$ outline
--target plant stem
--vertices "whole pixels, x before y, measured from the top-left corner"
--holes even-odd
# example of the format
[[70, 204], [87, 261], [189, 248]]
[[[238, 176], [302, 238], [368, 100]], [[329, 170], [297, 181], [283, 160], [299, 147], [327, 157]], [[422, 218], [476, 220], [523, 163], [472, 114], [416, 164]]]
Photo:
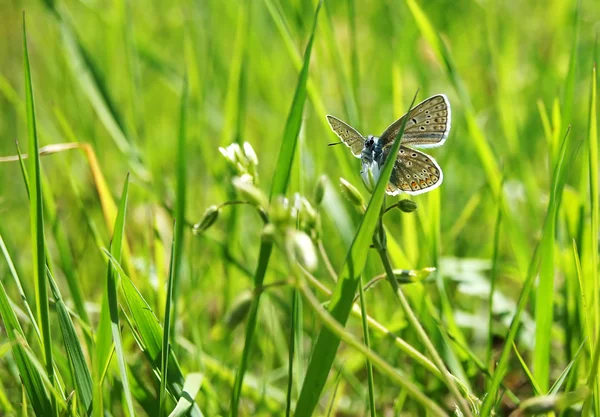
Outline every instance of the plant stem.
[[[325, 326], [333, 333], [348, 345], [356, 349], [375, 365], [381, 373], [387, 376], [390, 380], [410, 393], [413, 399], [430, 411], [432, 415], [441, 416], [449, 416], [446, 412], [426, 395], [414, 384], [397, 370], [392, 367], [382, 358], [357, 340], [340, 325], [340, 323], [325, 310], [306, 284], [298, 283], [299, 289], [310, 307], [317, 315]], [[472, 414], [465, 414], [470, 416]]]
[[386, 247], [380, 244], [382, 239], [384, 242], [385, 232], [381, 225], [380, 232], [384, 234], [375, 240], [376, 247], [381, 259], [389, 281], [397, 298], [400, 303], [409, 322], [416, 332], [432, 358], [434, 363], [440, 371], [443, 380], [456, 400], [457, 404], [464, 416], [468, 417], [472, 417], [471, 411], [466, 401], [460, 393], [451, 373], [447, 369], [442, 359], [424, 330], [413, 311], [395, 279], [392, 266], [388, 256]]
[[[364, 342], [367, 348], [370, 349], [370, 343], [368, 327], [367, 320], [366, 305], [364, 297], [364, 291], [362, 281], [362, 274], [360, 278], [359, 289], [359, 293], [362, 323]], [[370, 360], [366, 358], [367, 374], [368, 379], [369, 399], [369, 405], [370, 413], [371, 417], [376, 417], [375, 399], [374, 382], [372, 365]]]

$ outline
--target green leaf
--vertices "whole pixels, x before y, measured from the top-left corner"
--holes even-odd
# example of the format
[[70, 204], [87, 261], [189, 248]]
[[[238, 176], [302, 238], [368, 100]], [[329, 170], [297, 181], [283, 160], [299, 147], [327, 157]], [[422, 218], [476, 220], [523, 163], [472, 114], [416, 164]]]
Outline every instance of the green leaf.
[[[329, 312], [340, 324], [345, 325], [352, 307], [355, 293], [360, 280], [360, 275], [365, 265], [385, 195], [385, 189], [389, 180], [395, 160], [394, 158], [387, 158], [366, 210], [348, 253], [343, 268], [329, 304]], [[295, 412], [296, 417], [311, 416], [314, 412], [334, 359], [340, 340], [336, 335], [326, 328], [319, 333], [307, 371]], [[390, 151], [390, 155], [398, 154], [406, 120], [405, 119]], [[409, 107], [411, 109], [416, 98], [416, 94]]]
[[182, 416], [187, 415], [188, 410], [192, 407], [195, 398], [201, 386], [203, 379], [203, 375], [199, 373], [191, 373], [187, 375], [180, 398], [176, 405], [174, 409], [169, 415], [169, 417], [178, 417]]
[[481, 410], [481, 416], [486, 417], [490, 415], [502, 380], [508, 370], [511, 348], [514, 341], [520, 324], [521, 316], [527, 304], [537, 273], [541, 258], [543, 242], [554, 229], [551, 224], [555, 222], [557, 213], [566, 179], [568, 168], [572, 166], [572, 161], [577, 149], [571, 149], [569, 130], [567, 130], [561, 145], [559, 154], [554, 168], [550, 194], [550, 199], [542, 232], [542, 241], [537, 245], [530, 263], [527, 276], [520, 294], [518, 304], [507, 335], [505, 339], [505, 343]]
[[[37, 416], [42, 416], [48, 410], [52, 409], [50, 399], [42, 381], [42, 377], [35, 366], [30, 360], [25, 351], [27, 344], [23, 331], [18, 321], [10, 300], [1, 281], [0, 282], [0, 314], [2, 318], [5, 330], [12, 347], [13, 356], [25, 391]], [[4, 243], [0, 234], [0, 245], [2, 245], [4, 255], [9, 265], [12, 265], [8, 252], [4, 251]]]
[[[39, 154], [39, 145], [37, 131], [34, 100], [27, 43], [25, 16], [23, 14], [23, 45], [26, 100], [26, 107], [29, 155], [28, 166], [29, 176], [31, 180], [30, 189], [30, 221], [32, 237], [32, 245], [34, 280], [36, 287], [36, 294], [37, 320], [42, 333], [42, 342], [44, 354], [44, 361], [48, 378], [51, 384], [55, 382], [52, 349], [52, 345], [46, 273], [45, 238], [44, 229], [43, 202], [41, 176], [41, 166]], [[54, 398], [52, 397], [52, 406], [44, 412], [54, 415], [59, 415]]]
[[[272, 181], [271, 194], [271, 199], [278, 195], [285, 195], [290, 180], [299, 131], [301, 125], [304, 105], [307, 93], [306, 88], [313, 42], [322, 1], [320, 0], [316, 9], [311, 34], [306, 48], [303, 65], [299, 77], [291, 108], [286, 123], [278, 159]], [[244, 346], [242, 357], [235, 380], [231, 399], [230, 416], [237, 417], [239, 410], [239, 404], [244, 376], [246, 372], [249, 355], [256, 327], [260, 296], [260, 292], [255, 295], [249, 312], [246, 330]], [[259, 260], [254, 279], [254, 287], [259, 289], [262, 285], [272, 250], [273, 244], [262, 239], [259, 255]]]
[[304, 57], [304, 62], [299, 77], [291, 107], [285, 126], [281, 147], [273, 176], [270, 197], [272, 200], [274, 196], [281, 195], [285, 195], [290, 178], [292, 170], [297, 141], [302, 121], [303, 110], [307, 94], [307, 82], [313, 43], [320, 9], [322, 4], [322, 0], [320, 0], [316, 9], [311, 34], [306, 49]]

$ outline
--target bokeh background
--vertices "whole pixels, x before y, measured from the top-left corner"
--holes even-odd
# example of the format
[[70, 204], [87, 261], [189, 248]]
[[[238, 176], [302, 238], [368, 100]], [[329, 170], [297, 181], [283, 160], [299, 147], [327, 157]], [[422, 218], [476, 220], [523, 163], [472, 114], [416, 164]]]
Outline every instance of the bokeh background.
[[[289, 193], [298, 192], [312, 201], [318, 179], [326, 175], [326, 195], [320, 207], [322, 244], [335, 270], [340, 270], [362, 215], [340, 192], [339, 177], [347, 179], [368, 199], [359, 175], [360, 167], [347, 148], [326, 146], [337, 139], [326, 124], [325, 114], [334, 114], [366, 134], [378, 134], [405, 112], [418, 88], [418, 102], [436, 93], [446, 93], [452, 106], [452, 129], [445, 145], [429, 151], [444, 170], [444, 182], [437, 191], [412, 198], [419, 207], [415, 213], [390, 212], [385, 221], [394, 246], [391, 254], [394, 268], [438, 268], [425, 283], [403, 285], [421, 322], [454, 373], [464, 379], [476, 397], [484, 398], [487, 378], [474, 361], [500, 352], [530, 263], [544, 233], [553, 173], [564, 135], [570, 124], [569, 149], [580, 149], [566, 164], [566, 184], [551, 243], [545, 249], [553, 299], [543, 299], [537, 285], [529, 300], [517, 340], [518, 349], [546, 393], [586, 339], [583, 305], [572, 244], [575, 240], [584, 277], [597, 277], [597, 236], [593, 236], [592, 214], [598, 210], [590, 193], [590, 140], [592, 77], [600, 18], [599, 1], [340, 1], [329, 0], [319, 15], [310, 67], [308, 92]], [[132, 174], [126, 234], [136, 285], [162, 323], [175, 198], [181, 90], [186, 73], [189, 84], [187, 111], [187, 220], [177, 315], [177, 357], [184, 372], [202, 371], [207, 382], [196, 398], [205, 415], [226, 415], [229, 408], [232, 380], [243, 349], [245, 321], [233, 326], [226, 319], [235, 305], [252, 287], [252, 276], [257, 260], [262, 222], [250, 207], [224, 209], [215, 225], [199, 237], [190, 232], [208, 206], [236, 198], [230, 169], [218, 149], [235, 141], [251, 143], [258, 157], [258, 186], [268, 193], [316, 7], [313, 0], [194, 1], [2, 0], [0, 4], [0, 157], [16, 155], [15, 141], [27, 152], [23, 65], [22, 14], [25, 10], [40, 146], [76, 142], [90, 144], [111, 195], [118, 202], [126, 174]], [[93, 327], [97, 323], [108, 265], [100, 248], [109, 246], [112, 226], [106, 223], [89, 159], [79, 150], [68, 150], [41, 157], [46, 188], [55, 204], [55, 215], [47, 221], [48, 251], [56, 260], [56, 277], [68, 305], [73, 307], [62, 255], [68, 254]], [[242, 415], [281, 415], [285, 407], [290, 309], [289, 286], [269, 290], [263, 298], [247, 378], [252, 384], [242, 396]], [[34, 296], [27, 197], [18, 162], [0, 163], [0, 231], [29, 296]], [[321, 415], [367, 415], [365, 358], [342, 344], [316, 414]], [[451, 407], [445, 387], [383, 336], [373, 335], [372, 348], [444, 407]], [[366, 293], [367, 312], [388, 329], [423, 349], [385, 282]], [[377, 412], [383, 415], [424, 415], [408, 395], [375, 371]], [[21, 387], [6, 339], [0, 339], [2, 408], [8, 413], [21, 403]], [[536, 393], [521, 363], [513, 356], [504, 384], [521, 400]], [[303, 351], [297, 366], [302, 376], [321, 323], [309, 309], [303, 310]], [[539, 303], [548, 303], [551, 325], [543, 342], [552, 347], [546, 360], [535, 347]], [[118, 368], [113, 363], [105, 393], [107, 412], [122, 415]], [[592, 358], [592, 343], [577, 365], [563, 391], [584, 385]], [[281, 253], [274, 253], [265, 282], [283, 281], [290, 275]], [[0, 277], [18, 312], [22, 308], [6, 262], [1, 260]], [[142, 355], [126, 325], [123, 331], [127, 362], [135, 365]], [[495, 278], [492, 345], [488, 337], [490, 278]], [[374, 253], [364, 272], [365, 281], [384, 271]], [[137, 376], [148, 374], [147, 389], [155, 397], [158, 383], [143, 362]], [[330, 288], [335, 287], [321, 258], [315, 276]], [[54, 329], [60, 366], [67, 368], [58, 329]], [[347, 330], [361, 339], [361, 321], [353, 317]], [[504, 397], [498, 415], [505, 415], [516, 405]], [[534, 369], [536, 361], [548, 362], [548, 374]], [[499, 238], [494, 237], [499, 210], [502, 214]], [[62, 250], [55, 234], [62, 233], [68, 246]], [[21, 325], [32, 336], [26, 316], [20, 315]], [[587, 303], [598, 298], [591, 283]], [[452, 338], [439, 328], [457, 332]], [[135, 403], [141, 415], [149, 410]]]

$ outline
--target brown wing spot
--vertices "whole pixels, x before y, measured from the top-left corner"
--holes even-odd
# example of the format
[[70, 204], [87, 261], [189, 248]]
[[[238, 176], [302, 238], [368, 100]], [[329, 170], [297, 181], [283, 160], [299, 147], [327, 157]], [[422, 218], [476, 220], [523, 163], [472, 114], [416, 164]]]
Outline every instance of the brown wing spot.
[[424, 126], [420, 126], [420, 130], [423, 131], [425, 130], [425, 127]]
[[416, 152], [415, 154], [414, 152], [410, 155], [414, 158], [416, 158], [418, 156]]
[[420, 181], [420, 186], [421, 188], [425, 188], [426, 187], [426, 183], [422, 178]]
[[401, 182], [401, 189], [406, 191], [407, 190], [411, 190], [411, 189], [408, 183], [407, 182], [403, 182], [402, 184]]
[[437, 176], [438, 174], [438, 169], [432, 166], [430, 167], [429, 168], [429, 172], [430, 172], [435, 175]]
[[400, 154], [404, 154], [405, 153], [404, 149], [400, 149]]
[[411, 184], [412, 190], [417, 190], [419, 189], [418, 185], [416, 181], [412, 181]]
[[430, 177], [429, 177], [427, 178], [426, 179], [426, 184], [430, 186], [433, 184], [433, 183]]
[[431, 176], [431, 179], [433, 183], [437, 183], [437, 182], [439, 178], [437, 176], [433, 176], [432, 178]]

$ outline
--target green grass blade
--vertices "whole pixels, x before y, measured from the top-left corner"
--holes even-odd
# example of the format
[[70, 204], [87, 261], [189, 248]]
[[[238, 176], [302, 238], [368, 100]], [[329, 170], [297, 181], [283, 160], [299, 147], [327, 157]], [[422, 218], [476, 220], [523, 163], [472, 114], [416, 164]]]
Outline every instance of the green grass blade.
[[[32, 237], [32, 250], [34, 265], [34, 281], [36, 285], [36, 301], [38, 324], [41, 329], [44, 355], [44, 361], [48, 378], [51, 384], [55, 382], [52, 349], [52, 344], [46, 273], [45, 239], [44, 230], [43, 203], [41, 176], [41, 167], [39, 155], [39, 146], [36, 123], [35, 109], [27, 43], [27, 37], [25, 15], [23, 15], [23, 39], [24, 67], [26, 98], [26, 105], [28, 140], [28, 145], [30, 157], [28, 163], [29, 178], [31, 178], [30, 199], [30, 221]], [[48, 411], [52, 416], [58, 414], [54, 397], [51, 396], [52, 406]]]
[[203, 379], [203, 375], [199, 373], [190, 373], [186, 377], [181, 396], [174, 409], [169, 415], [168, 417], [179, 417], [187, 415], [188, 410], [192, 407], [194, 398], [195, 398], [202, 384]]
[[68, 357], [74, 384], [78, 396], [77, 401], [85, 411], [85, 415], [90, 415], [92, 410], [93, 391], [91, 375], [85, 359], [82, 346], [74, 325], [71, 319], [70, 314], [52, 275], [47, 268], [48, 277], [55, 302], [55, 306], [58, 318], [58, 322], [63, 338], [65, 348]]
[[175, 253], [177, 249], [176, 242], [176, 233], [174, 233], [171, 249], [171, 254], [166, 298], [165, 303], [164, 319], [162, 344], [161, 367], [161, 379], [159, 395], [159, 417], [164, 417], [167, 391], [168, 367], [169, 354], [171, 349], [170, 342], [170, 336], [171, 326], [174, 319], [171, 318], [172, 312], [171, 304], [172, 305], [174, 281], [175, 257]]
[[[285, 126], [281, 147], [273, 176], [270, 196], [285, 195], [291, 176], [295, 152], [302, 119], [303, 111], [307, 93], [306, 87], [313, 42], [322, 1], [319, 1], [315, 13], [311, 34], [305, 52], [304, 62], [299, 77], [291, 108]], [[244, 346], [240, 363], [234, 384], [231, 400], [230, 415], [236, 417], [239, 411], [239, 404], [244, 375], [246, 371], [249, 355], [252, 344], [256, 326], [260, 297], [260, 293], [256, 293], [253, 299], [248, 317]], [[272, 250], [272, 243], [262, 241], [259, 254], [259, 259], [254, 281], [255, 289], [262, 285]]]
[[[108, 305], [110, 314], [111, 328], [114, 346], [120, 372], [121, 380], [126, 401], [127, 410], [130, 416], [134, 416], [133, 402], [126, 369], [125, 354], [123, 347], [119, 323], [119, 304], [118, 300], [119, 276], [109, 261], [107, 277], [107, 287]], [[111, 243], [111, 254], [115, 259], [119, 260], [121, 256], [121, 251], [124, 234], [125, 221], [127, 205], [129, 185], [129, 175], [127, 175], [123, 188], [121, 199], [113, 233], [113, 237]]]
[[188, 99], [188, 82], [186, 76], [183, 83], [180, 107], [179, 128], [179, 132], [177, 154], [177, 176], [174, 236], [173, 264], [171, 289], [172, 293], [172, 300], [168, 300], [173, 304], [172, 308], [173, 310], [172, 323], [167, 321], [168, 327], [176, 328], [175, 320], [177, 316], [178, 292], [182, 266], [182, 259], [185, 224], [186, 191], [187, 183], [187, 161], [186, 136], [187, 111]]
[[[355, 293], [360, 280], [360, 275], [366, 263], [368, 253], [379, 217], [385, 194], [385, 190], [391, 174], [394, 162], [394, 158], [388, 158], [385, 163], [364, 215], [349, 251], [337, 284], [330, 301], [328, 309], [331, 314], [340, 324], [345, 325], [352, 307]], [[328, 329], [322, 329], [318, 336], [308, 368], [296, 408], [295, 417], [307, 417], [313, 414], [333, 363], [340, 339]], [[406, 119], [394, 142], [390, 154], [395, 156], [399, 150]], [[409, 111], [413, 106], [416, 94], [409, 108]]]
[[290, 180], [298, 136], [302, 121], [303, 110], [307, 94], [307, 82], [313, 43], [316, 30], [319, 12], [322, 4], [322, 0], [320, 0], [318, 4], [315, 12], [311, 34], [306, 47], [303, 64], [296, 87], [291, 108], [286, 123], [278, 158], [273, 176], [270, 196], [285, 195]]
[[[359, 295], [361, 315], [364, 343], [367, 348], [371, 350], [368, 325], [367, 320], [366, 304], [364, 296], [364, 291], [362, 281], [362, 273], [361, 275], [359, 285]], [[370, 417], [376, 417], [375, 394], [372, 362], [367, 358], [366, 362], [368, 382], [369, 402]]]
[[[593, 289], [597, 291], [598, 267], [598, 248], [599, 216], [598, 211], [599, 207], [598, 180], [598, 137], [597, 114], [597, 92], [596, 65], [594, 64], [592, 74], [589, 110], [588, 140], [589, 152], [589, 176], [590, 192], [591, 222], [591, 241], [592, 245], [590, 253], [591, 273], [591, 282], [595, 283]], [[598, 380], [598, 371], [600, 360], [600, 333], [597, 333], [587, 383], [589, 390], [595, 394], [593, 401], [596, 408], [594, 412], [599, 413], [598, 407], [599, 399], [596, 397], [600, 391]], [[593, 399], [589, 396], [584, 405], [584, 411], [589, 412], [590, 403]], [[594, 292], [594, 301], [597, 302], [598, 295]], [[593, 317], [597, 322], [598, 316], [594, 313]]]
[[[570, 145], [568, 129], [561, 144], [559, 155], [554, 169], [551, 187], [550, 200], [547, 211], [543, 230], [542, 241], [537, 245], [531, 260], [528, 273], [519, 297], [517, 308], [514, 315], [506, 338], [504, 347], [502, 351], [485, 399], [481, 409], [481, 416], [485, 417], [489, 416], [492, 411], [501, 382], [508, 369], [511, 348], [516, 336], [519, 326], [522, 314], [528, 302], [530, 293], [532, 289], [537, 273], [540, 262], [543, 242], [554, 228], [550, 224], [555, 223], [559, 205], [566, 179], [567, 169], [572, 166], [572, 161], [577, 149], [577, 148]], [[571, 151], [567, 158], [568, 152], [566, 151]]]
[[[36, 367], [32, 364], [24, 350], [26, 342], [25, 336], [12, 307], [12, 303], [9, 299], [2, 281], [0, 281], [0, 314], [2, 317], [5, 331], [12, 346], [12, 350], [15, 362], [25, 391], [36, 414], [40, 416], [52, 408], [51, 402], [43, 383], [42, 378]], [[0, 235], [0, 242], [4, 242], [3, 241]], [[8, 256], [7, 251], [4, 256]]]
[[[159, 375], [161, 370], [162, 340], [163, 331], [157, 317], [148, 303], [141, 294], [118, 262], [107, 250], [106, 254], [114, 267], [122, 278], [120, 282], [124, 297], [131, 315], [132, 330], [136, 336], [136, 341], [139, 345], [141, 349], [148, 358], [155, 373]], [[167, 386], [170, 393], [176, 398], [181, 397], [183, 393], [182, 388], [184, 384], [184, 376], [172, 350], [169, 356], [169, 364], [167, 376]], [[197, 405], [194, 405], [190, 414], [193, 417], [198, 417], [203, 415]]]

